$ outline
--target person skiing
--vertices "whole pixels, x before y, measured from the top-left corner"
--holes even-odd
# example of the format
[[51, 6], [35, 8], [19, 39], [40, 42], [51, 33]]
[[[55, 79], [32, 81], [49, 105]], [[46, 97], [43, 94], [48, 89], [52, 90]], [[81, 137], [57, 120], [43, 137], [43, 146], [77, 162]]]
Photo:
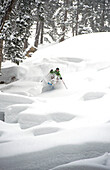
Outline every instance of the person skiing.
[[58, 80], [56, 81], [57, 83], [60, 78], [61, 79], [66, 89], [68, 89], [64, 81], [63, 80], [58, 67], [57, 69], [56, 67], [56, 70], [54, 72], [52, 68], [50, 71], [51, 77], [51, 81], [53, 79], [54, 81], [55, 77], [56, 76], [57, 76], [56, 80]]
[[[43, 80], [43, 85], [42, 92], [49, 91], [53, 89], [61, 88], [62, 87], [61, 83], [62, 85], [62, 82], [67, 90], [67, 87], [64, 81], [63, 80], [61, 75], [60, 72], [59, 68], [54, 69], [56, 70], [51, 69], [47, 75], [47, 77], [46, 75], [44, 79]], [[63, 81], [60, 81], [61, 80]]]
[[56, 79], [58, 80], [61, 79], [62, 80], [61, 74], [60, 73], [59, 68], [56, 68], [56, 70], [51, 69], [50, 71], [51, 77], [51, 79], [54, 79], [56, 74], [57, 77]]

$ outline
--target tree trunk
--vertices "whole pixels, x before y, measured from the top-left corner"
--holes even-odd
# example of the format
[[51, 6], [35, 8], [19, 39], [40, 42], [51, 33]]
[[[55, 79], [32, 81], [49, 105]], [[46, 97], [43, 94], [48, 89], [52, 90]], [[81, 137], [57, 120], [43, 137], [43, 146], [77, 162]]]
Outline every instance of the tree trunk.
[[36, 32], [34, 45], [36, 47], [38, 47], [39, 39], [41, 27], [41, 21], [38, 21], [36, 25]]
[[[94, 15], [92, 16], [91, 27], [93, 31], [94, 32], [95, 32], [95, 28]], [[91, 8], [92, 13], [93, 15], [96, 7], [94, 6], [96, 6], [94, 1], [93, 0], [91, 7]]]
[[24, 41], [24, 52], [25, 50], [28, 46], [28, 40], [26, 38]]
[[[72, 12], [72, 36], [74, 36], [74, 12]], [[73, 1], [71, 0], [70, 4], [73, 8]]]
[[103, 0], [102, 9], [101, 22], [101, 31], [103, 32], [104, 31], [104, 27], [105, 17], [105, 0]]
[[72, 25], [72, 35], [74, 38], [74, 31], [73, 22]]
[[64, 41], [65, 37], [65, 32], [66, 26], [65, 28], [65, 23], [67, 20], [67, 12], [68, 14], [67, 8], [68, 2], [69, 4], [68, 0], [64, 0], [65, 11], [64, 16], [64, 21], [62, 31], [62, 36], [59, 42], [60, 42]]
[[2, 50], [3, 48], [3, 41], [4, 40], [0, 39], [0, 76], [1, 74], [1, 65], [3, 58]]
[[77, 0], [77, 8], [76, 21], [76, 35], [78, 35], [78, 31], [79, 23], [79, 0]]
[[44, 32], [44, 21], [42, 21], [41, 24], [41, 35], [40, 44], [43, 44], [43, 40]]

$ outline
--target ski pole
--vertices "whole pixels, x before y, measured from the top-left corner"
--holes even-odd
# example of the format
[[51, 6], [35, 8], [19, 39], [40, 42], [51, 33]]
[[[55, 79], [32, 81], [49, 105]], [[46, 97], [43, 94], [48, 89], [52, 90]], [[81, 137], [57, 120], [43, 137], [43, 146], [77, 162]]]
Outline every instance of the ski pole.
[[[41, 82], [45, 81], [45, 77], [41, 80]], [[49, 72], [46, 76], [49, 76], [50, 73]]]
[[66, 89], [68, 89], [64, 81], [63, 82], [63, 78], [62, 81]]

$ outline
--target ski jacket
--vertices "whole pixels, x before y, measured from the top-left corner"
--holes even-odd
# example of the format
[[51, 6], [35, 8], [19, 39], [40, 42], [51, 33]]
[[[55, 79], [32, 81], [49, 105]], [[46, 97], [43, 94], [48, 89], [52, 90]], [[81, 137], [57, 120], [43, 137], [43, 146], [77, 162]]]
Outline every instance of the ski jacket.
[[51, 70], [50, 72], [51, 74], [55, 74], [60, 78], [62, 79], [60, 72], [61, 71], [58, 71], [54, 70], [56, 71]]

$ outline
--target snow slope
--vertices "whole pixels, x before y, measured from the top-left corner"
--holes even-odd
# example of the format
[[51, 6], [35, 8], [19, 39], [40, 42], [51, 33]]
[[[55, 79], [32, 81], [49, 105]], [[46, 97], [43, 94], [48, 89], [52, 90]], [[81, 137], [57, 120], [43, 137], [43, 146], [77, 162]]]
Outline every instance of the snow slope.
[[[1, 170], [37, 170], [61, 169], [83, 170], [110, 170], [110, 107], [109, 103], [110, 97], [110, 81], [109, 77], [110, 73], [110, 58], [109, 45], [110, 33], [96, 33], [94, 34], [83, 35], [68, 39], [64, 42], [47, 47], [40, 48], [40, 50], [34, 53], [33, 57], [26, 60], [17, 67], [8, 67], [11, 73], [11, 69], [15, 68], [14, 72], [18, 80], [8, 84], [4, 84], [0, 85], [0, 112], [1, 114], [5, 113], [5, 122], [0, 121], [0, 164]], [[42, 92], [43, 85], [42, 81], [48, 73], [51, 68], [56, 69], [54, 68], [59, 67], [64, 81], [68, 89], [66, 89], [62, 81], [60, 87]], [[3, 68], [5, 74], [8, 65], [4, 62]], [[10, 80], [11, 74], [8, 75], [5, 79]], [[4, 80], [5, 76], [2, 76], [0, 79]]]

